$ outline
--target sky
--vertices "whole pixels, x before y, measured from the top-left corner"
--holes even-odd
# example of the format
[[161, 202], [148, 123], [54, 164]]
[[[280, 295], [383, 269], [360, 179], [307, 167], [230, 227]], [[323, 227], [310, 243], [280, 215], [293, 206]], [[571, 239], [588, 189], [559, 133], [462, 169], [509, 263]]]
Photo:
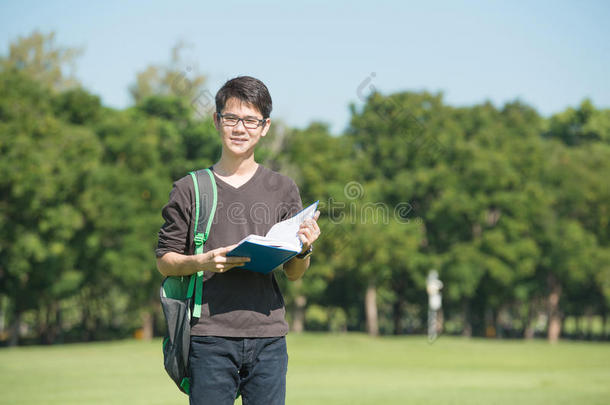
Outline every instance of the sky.
[[327, 122], [334, 134], [340, 134], [350, 122], [349, 103], [359, 108], [373, 88], [385, 94], [403, 91], [426, 91], [443, 94], [444, 103], [456, 106], [467, 106], [490, 101], [498, 107], [517, 99], [533, 107], [546, 116], [577, 106], [587, 97], [599, 108], [610, 108], [610, 2], [606, 1], [344, 1], [225, 1], [221, 2], [191, 1], [107, 1], [99, 2], [67, 1], [0, 0], [0, 54], [7, 54], [11, 42], [36, 30], [46, 33], [56, 32], [56, 45], [83, 48], [83, 53], [77, 60], [75, 75], [89, 91], [100, 96], [105, 105], [123, 109], [133, 103], [128, 90], [138, 73], [150, 65], [169, 63], [172, 46], [185, 42], [183, 70], [187, 78], [196, 71], [208, 77], [204, 87], [213, 95], [225, 81], [241, 74], [260, 78], [269, 87], [274, 107], [271, 117], [280, 119], [292, 126], [302, 128], [314, 121]]

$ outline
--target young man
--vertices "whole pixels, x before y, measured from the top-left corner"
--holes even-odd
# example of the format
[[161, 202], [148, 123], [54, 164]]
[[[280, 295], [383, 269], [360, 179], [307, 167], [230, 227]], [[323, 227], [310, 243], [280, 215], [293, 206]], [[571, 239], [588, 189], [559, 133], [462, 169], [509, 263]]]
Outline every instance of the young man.
[[[203, 255], [194, 255], [193, 228], [194, 187], [189, 175], [175, 182], [168, 203], [162, 210], [165, 223], [159, 232], [159, 240], [156, 252], [158, 269], [164, 276], [188, 275], [204, 269], [203, 305], [200, 319], [191, 329], [191, 349], [189, 357], [191, 380], [190, 404], [233, 404], [237, 391], [241, 392], [244, 404], [284, 404], [287, 357], [285, 337], [288, 331], [283, 298], [273, 274], [262, 274], [235, 268], [243, 265], [249, 258], [225, 256], [237, 243], [248, 234], [265, 235], [272, 225], [294, 215], [303, 208], [298, 188], [293, 180], [255, 162], [254, 149], [258, 142], [269, 130], [272, 101], [267, 88], [259, 79], [243, 76], [227, 81], [217, 94], [214, 122], [222, 141], [221, 159], [211, 167], [217, 184], [218, 204]], [[316, 222], [320, 214], [318, 210], [313, 219], [302, 223], [298, 234], [304, 246], [301, 253], [282, 266], [289, 280], [298, 280], [309, 266], [311, 247], [321, 232]]]

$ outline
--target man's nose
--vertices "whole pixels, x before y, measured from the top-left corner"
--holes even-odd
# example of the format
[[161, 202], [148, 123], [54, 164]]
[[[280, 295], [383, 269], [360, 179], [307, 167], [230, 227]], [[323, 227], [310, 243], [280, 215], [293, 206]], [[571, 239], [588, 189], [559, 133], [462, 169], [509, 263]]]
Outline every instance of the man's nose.
[[234, 131], [236, 131], [236, 130], [241, 132], [245, 132], [246, 130], [243, 120], [239, 119], [237, 123], [233, 128]]

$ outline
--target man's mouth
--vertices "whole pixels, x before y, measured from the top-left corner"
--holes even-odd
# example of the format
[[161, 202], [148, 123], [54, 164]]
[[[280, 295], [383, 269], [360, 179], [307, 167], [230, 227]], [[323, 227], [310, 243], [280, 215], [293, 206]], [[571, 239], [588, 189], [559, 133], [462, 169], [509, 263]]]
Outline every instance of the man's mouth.
[[234, 138], [232, 137], [230, 138], [231, 142], [238, 144], [242, 144], [246, 142], [247, 142], [247, 138]]

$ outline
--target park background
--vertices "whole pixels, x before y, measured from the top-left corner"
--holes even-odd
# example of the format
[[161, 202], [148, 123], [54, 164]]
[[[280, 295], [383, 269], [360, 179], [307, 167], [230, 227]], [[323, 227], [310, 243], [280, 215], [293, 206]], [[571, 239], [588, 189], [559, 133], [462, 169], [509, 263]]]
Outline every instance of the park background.
[[[405, 336], [405, 346], [426, 333], [428, 312], [426, 276], [435, 269], [444, 285], [438, 333], [452, 349], [469, 353], [459, 335], [483, 349], [483, 339], [541, 341], [607, 341], [610, 333], [610, 89], [609, 6], [603, 2], [554, 2], [522, 3], [437, 2], [424, 6], [412, 3], [316, 2], [291, 5], [273, 2], [205, 5], [193, 2], [86, 5], [75, 2], [3, 2], [0, 9], [0, 346], [12, 346], [135, 339], [156, 342], [164, 332], [158, 296], [161, 276], [155, 268], [154, 247], [172, 182], [192, 170], [212, 165], [220, 157], [220, 142], [211, 121], [214, 94], [225, 80], [246, 73], [267, 82], [274, 101], [271, 130], [255, 152], [256, 161], [295, 179], [305, 205], [320, 199], [320, 236], [306, 277], [292, 284], [279, 272], [275, 273], [286, 299], [288, 321], [304, 355], [328, 336], [342, 335], [353, 357], [392, 335]], [[587, 343], [593, 352], [589, 366], [575, 353], [564, 363], [608, 376], [608, 343]], [[531, 356], [532, 350], [518, 347], [501, 362], [518, 355]], [[591, 377], [590, 403], [602, 390]], [[0, 375], [8, 386], [10, 365]], [[470, 360], [464, 357], [449, 363], [462, 366]]]

